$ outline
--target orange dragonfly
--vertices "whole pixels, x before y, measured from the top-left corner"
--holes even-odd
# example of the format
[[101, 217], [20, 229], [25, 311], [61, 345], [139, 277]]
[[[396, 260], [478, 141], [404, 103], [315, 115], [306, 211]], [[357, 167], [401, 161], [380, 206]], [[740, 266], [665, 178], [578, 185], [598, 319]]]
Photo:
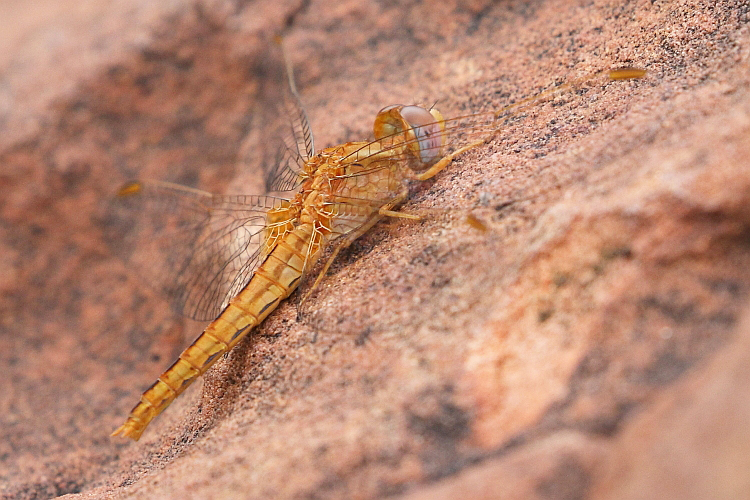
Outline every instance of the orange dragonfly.
[[[276, 160], [268, 191], [292, 193], [288, 199], [269, 196], [220, 196], [165, 182], [139, 180], [122, 186], [118, 197], [125, 214], [146, 213], [152, 218], [134, 219], [128, 232], [135, 235], [141, 268], [162, 270], [153, 280], [161, 285], [178, 312], [195, 319], [212, 321], [205, 330], [145, 392], [124, 423], [111, 434], [138, 440], [149, 423], [222, 355], [231, 349], [296, 289], [302, 277], [308, 274], [326, 248], [333, 246], [330, 256], [307, 293], [316, 287], [341, 249], [345, 248], [384, 217], [420, 218], [394, 210], [407, 197], [409, 182], [430, 179], [450, 164], [455, 157], [482, 144], [497, 131], [503, 118], [512, 112], [598, 78], [617, 80], [643, 77], [645, 70], [626, 68], [595, 73], [556, 87], [499, 110], [444, 119], [437, 109], [398, 105], [384, 107], [374, 119], [374, 141], [351, 142], [315, 152], [312, 134], [287, 61], [288, 89], [284, 102], [290, 117], [289, 132]], [[154, 253], [161, 254], [166, 262], [154, 257]]]

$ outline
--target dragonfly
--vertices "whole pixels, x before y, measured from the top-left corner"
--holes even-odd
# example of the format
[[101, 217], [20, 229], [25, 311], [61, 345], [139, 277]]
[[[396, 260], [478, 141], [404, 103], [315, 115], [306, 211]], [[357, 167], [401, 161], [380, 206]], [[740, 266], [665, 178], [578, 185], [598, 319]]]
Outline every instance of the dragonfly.
[[500, 109], [445, 119], [437, 109], [413, 105], [392, 105], [384, 108], [374, 117], [374, 140], [351, 142], [315, 151], [312, 130], [294, 81], [291, 64], [285, 54], [287, 88], [283, 102], [289, 120], [267, 186], [269, 192], [288, 192], [290, 197], [217, 195], [162, 181], [130, 181], [119, 190], [116, 201], [134, 212], [143, 211], [153, 215], [147, 224], [132, 223], [140, 244], [158, 249], [167, 261], [160, 263], [147, 251], [140, 252], [147, 267], [159, 268], [163, 275], [153, 277], [170, 299], [176, 311], [197, 320], [212, 321], [201, 334], [143, 394], [122, 425], [110, 435], [139, 439], [151, 421], [166, 409], [181, 393], [258, 325], [309, 276], [323, 254], [328, 257], [302, 301], [318, 286], [339, 253], [385, 217], [420, 219], [417, 215], [396, 210], [408, 196], [410, 183], [428, 180], [450, 165], [456, 157], [487, 142], [500, 129], [504, 119], [516, 111], [598, 79], [611, 81], [641, 78], [647, 71], [632, 67], [601, 71], [564, 83]]

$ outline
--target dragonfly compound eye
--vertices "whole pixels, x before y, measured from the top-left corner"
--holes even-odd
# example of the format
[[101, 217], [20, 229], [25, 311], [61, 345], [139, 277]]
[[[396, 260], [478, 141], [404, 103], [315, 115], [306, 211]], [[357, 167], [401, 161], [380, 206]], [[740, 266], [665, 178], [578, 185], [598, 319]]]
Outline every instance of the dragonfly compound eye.
[[405, 144], [423, 168], [430, 166], [442, 157], [445, 140], [445, 125], [442, 115], [435, 109], [430, 110], [417, 106], [392, 105], [382, 109], [377, 115], [374, 126], [375, 137], [379, 140], [384, 140], [395, 145], [396, 143]]
[[423, 164], [430, 165], [442, 157], [444, 142], [444, 123], [442, 115], [435, 109], [430, 110], [417, 106], [404, 106], [400, 111], [401, 115], [406, 122], [413, 130], [417, 141], [419, 158]]

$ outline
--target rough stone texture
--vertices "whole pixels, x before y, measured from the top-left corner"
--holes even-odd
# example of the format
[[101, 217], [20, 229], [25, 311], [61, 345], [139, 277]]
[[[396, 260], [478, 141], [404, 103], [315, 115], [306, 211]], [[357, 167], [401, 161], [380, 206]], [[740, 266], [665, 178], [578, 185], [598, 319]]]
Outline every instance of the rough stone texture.
[[[750, 31], [748, 2], [539, 2], [165, 1], [34, 2], [34, 12], [9, 1], [0, 11], [18, 27], [2, 35], [0, 97], [0, 363], [7, 371], [0, 384], [0, 493], [5, 498], [46, 498], [71, 493], [70, 498], [375, 498], [653, 498], [750, 498], [750, 304]], [[423, 222], [385, 221], [347, 250], [298, 316], [296, 295], [150, 426], [138, 444], [108, 438], [146, 388], [203, 326], [171, 315], [167, 305], [114, 257], [105, 239], [105, 207], [119, 184], [134, 176], [172, 180], [219, 192], [258, 192], [261, 173], [251, 158], [263, 126], [252, 120], [267, 79], [263, 69], [269, 35], [283, 31], [319, 147], [366, 137], [377, 109], [395, 102], [437, 103], [446, 116], [495, 108], [561, 81], [603, 67], [632, 64], [650, 69], [646, 80], [592, 85], [516, 116], [489, 144], [468, 154], [414, 192], [404, 210], [425, 215]]]

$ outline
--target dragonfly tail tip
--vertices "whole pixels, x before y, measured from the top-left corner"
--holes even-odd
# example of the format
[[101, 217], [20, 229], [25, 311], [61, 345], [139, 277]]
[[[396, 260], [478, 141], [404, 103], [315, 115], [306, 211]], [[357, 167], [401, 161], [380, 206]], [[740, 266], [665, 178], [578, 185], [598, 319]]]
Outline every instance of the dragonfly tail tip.
[[608, 76], [611, 80], [615, 80], [636, 79], [646, 76], [647, 70], [641, 68], [633, 67], [623, 67], [609, 71]]
[[143, 187], [141, 182], [137, 181], [131, 181], [123, 185], [118, 191], [117, 196], [122, 197], [133, 195], [139, 193]]
[[134, 424], [130, 421], [126, 421], [125, 423], [113, 431], [110, 435], [112, 437], [119, 437], [119, 436], [133, 439], [134, 441], [138, 441], [142, 433], [143, 429], [137, 429]]

